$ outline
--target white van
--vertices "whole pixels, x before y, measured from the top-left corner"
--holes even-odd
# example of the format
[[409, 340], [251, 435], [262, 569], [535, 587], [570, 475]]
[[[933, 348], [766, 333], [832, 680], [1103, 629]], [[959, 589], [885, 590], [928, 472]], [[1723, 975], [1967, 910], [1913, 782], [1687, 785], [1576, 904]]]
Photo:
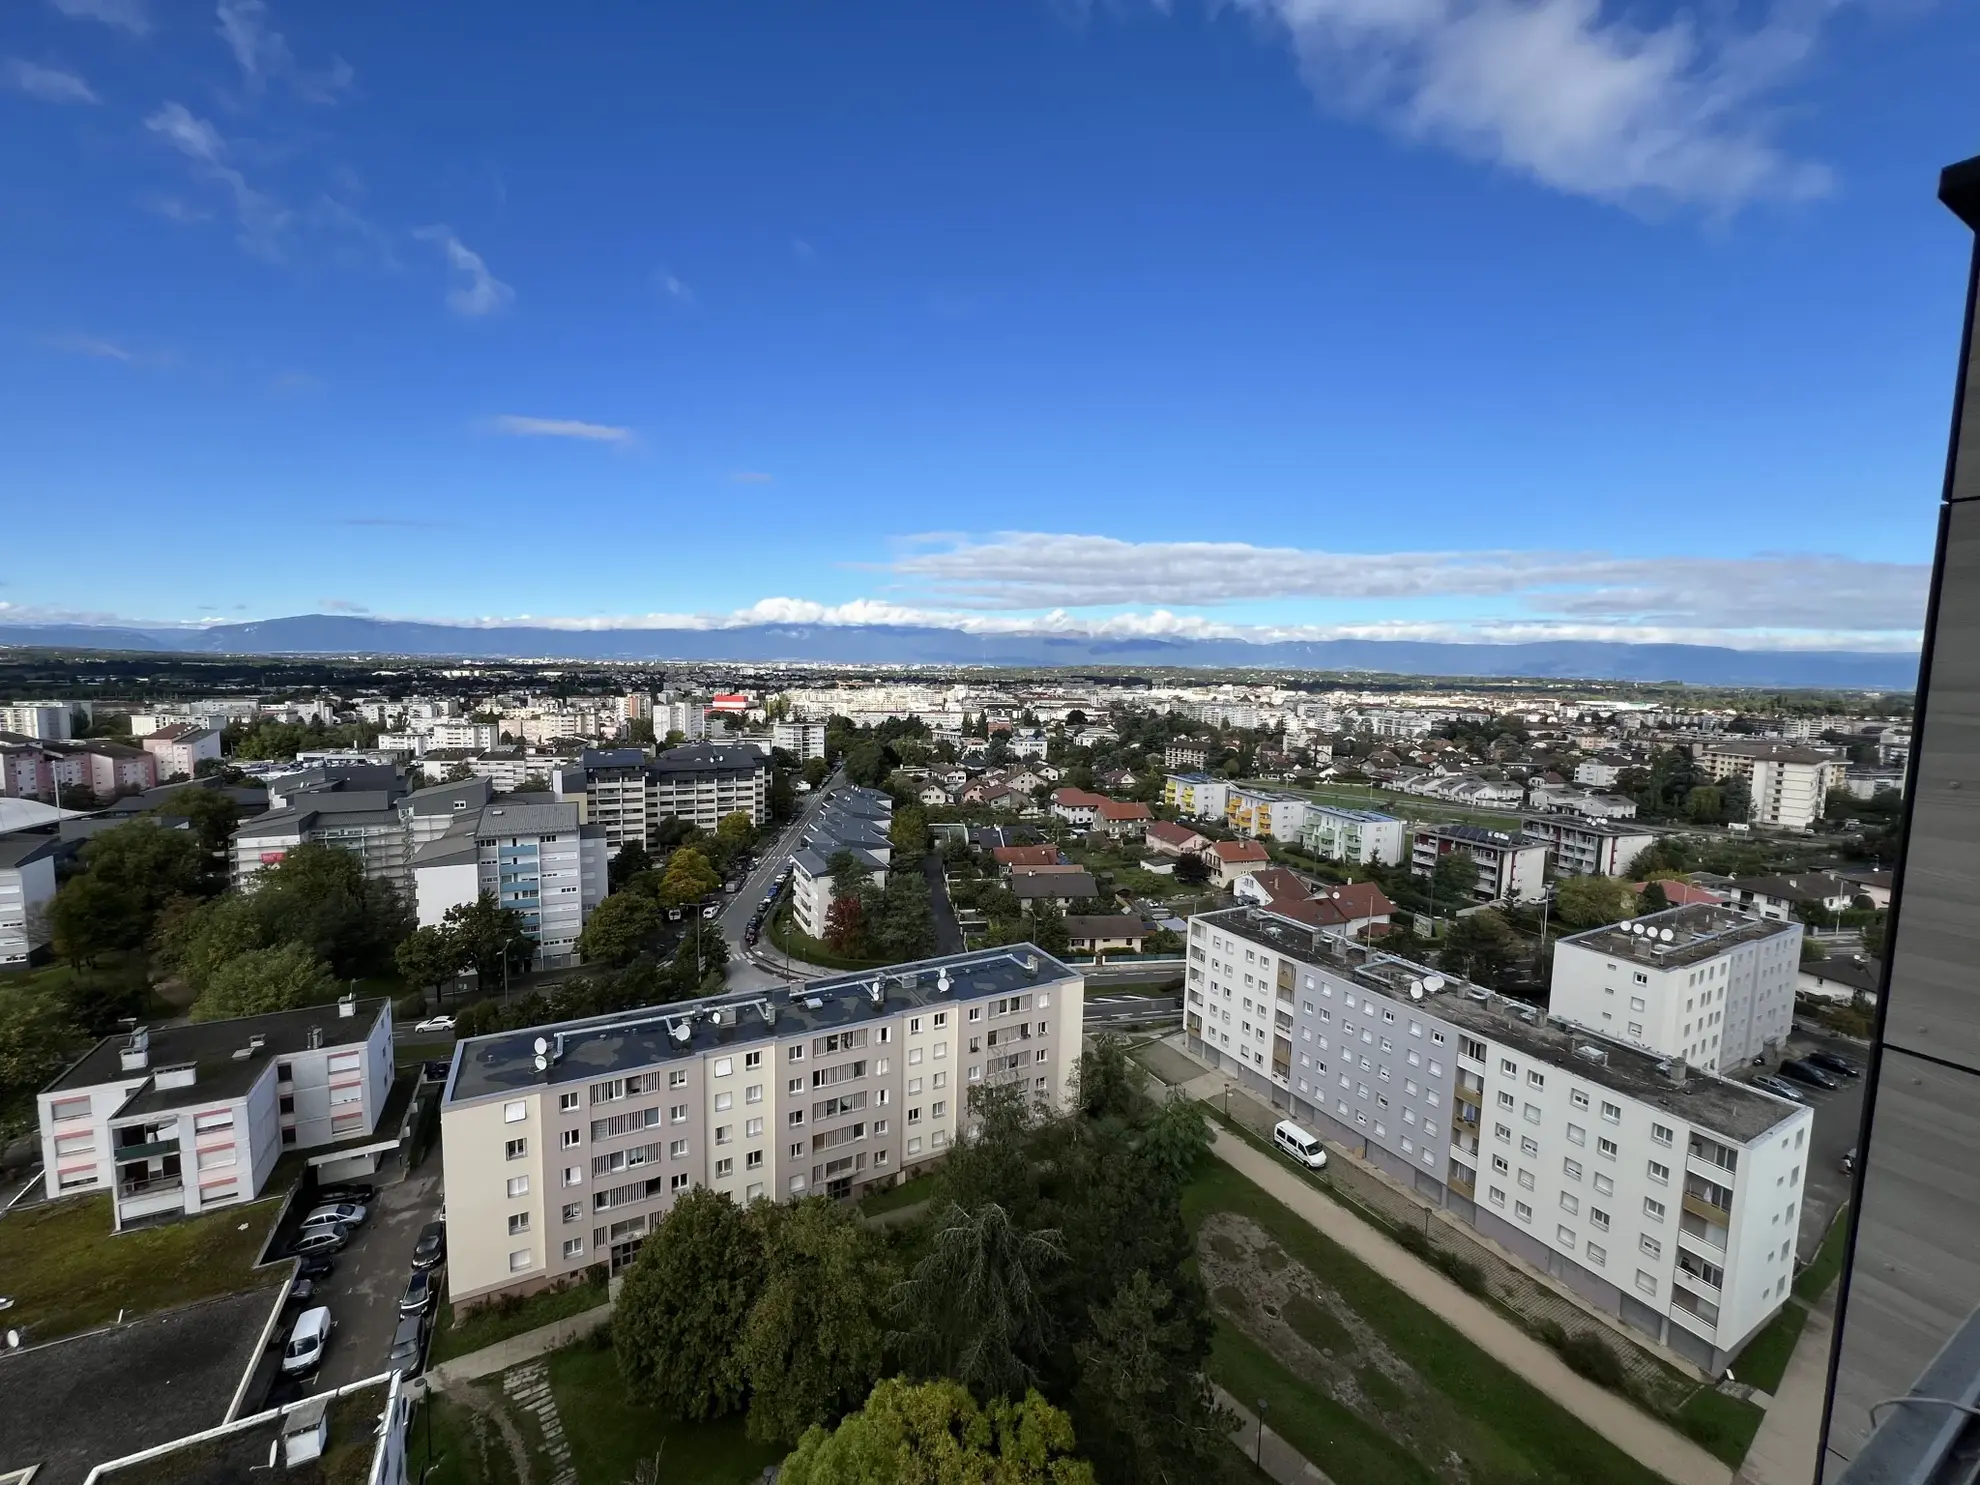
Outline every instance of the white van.
[[282, 1372], [290, 1374], [311, 1371], [321, 1362], [333, 1325], [331, 1314], [327, 1307], [316, 1307], [306, 1311], [297, 1318], [284, 1350], [281, 1363]]
[[1274, 1143], [1282, 1151], [1306, 1168], [1316, 1170], [1323, 1169], [1328, 1161], [1320, 1140], [1291, 1121], [1279, 1121], [1274, 1130]]

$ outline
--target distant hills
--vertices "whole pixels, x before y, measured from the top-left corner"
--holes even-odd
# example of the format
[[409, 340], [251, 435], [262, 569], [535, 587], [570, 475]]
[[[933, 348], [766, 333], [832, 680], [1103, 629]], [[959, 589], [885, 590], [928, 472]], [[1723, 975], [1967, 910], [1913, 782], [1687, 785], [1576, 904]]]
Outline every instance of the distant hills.
[[525, 626], [483, 628], [331, 615], [300, 616], [195, 629], [49, 624], [0, 626], [0, 646], [219, 654], [379, 655], [613, 661], [706, 661], [1050, 667], [1059, 666], [1223, 667], [1342, 670], [1457, 677], [1489, 676], [1689, 683], [1708, 686], [1912, 690], [1918, 677], [1916, 655], [1854, 651], [1753, 651], [1709, 646], [1572, 641], [1508, 644], [1349, 640], [1261, 643], [1243, 641], [1030, 634], [974, 635], [946, 628], [913, 626], [757, 625], [730, 628], [573, 630]]

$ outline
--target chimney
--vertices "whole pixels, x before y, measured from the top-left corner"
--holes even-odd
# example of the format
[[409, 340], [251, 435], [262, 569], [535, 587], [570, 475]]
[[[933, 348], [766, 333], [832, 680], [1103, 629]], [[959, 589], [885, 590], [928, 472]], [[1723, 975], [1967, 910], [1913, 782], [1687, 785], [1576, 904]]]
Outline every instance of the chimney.
[[126, 1044], [120, 1051], [120, 1065], [122, 1072], [133, 1073], [145, 1070], [148, 1064], [148, 1028], [138, 1025], [132, 1031]]

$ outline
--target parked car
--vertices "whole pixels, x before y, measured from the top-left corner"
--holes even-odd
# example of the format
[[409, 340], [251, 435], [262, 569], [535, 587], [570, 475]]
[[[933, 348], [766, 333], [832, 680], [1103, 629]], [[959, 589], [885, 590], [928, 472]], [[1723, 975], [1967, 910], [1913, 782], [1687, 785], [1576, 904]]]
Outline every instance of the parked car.
[[1826, 1071], [1847, 1078], [1855, 1078], [1861, 1076], [1861, 1069], [1857, 1063], [1842, 1054], [1826, 1050], [1817, 1050], [1805, 1054], [1802, 1060]]
[[322, 1360], [335, 1323], [327, 1307], [319, 1306], [306, 1311], [297, 1318], [285, 1346], [280, 1368], [283, 1373], [296, 1374], [315, 1370]]
[[426, 1018], [416, 1023], [414, 1028], [415, 1032], [426, 1033], [451, 1032], [455, 1025], [455, 1017], [442, 1014]]
[[422, 1315], [409, 1315], [401, 1319], [395, 1331], [388, 1356], [388, 1369], [408, 1373], [417, 1371], [424, 1348], [425, 1334], [425, 1321]]
[[291, 1246], [290, 1251], [291, 1255], [304, 1257], [332, 1254], [341, 1250], [349, 1242], [350, 1228], [342, 1225], [306, 1228]]
[[1802, 1103], [1806, 1100], [1801, 1093], [1790, 1084], [1778, 1077], [1771, 1075], [1759, 1075], [1752, 1080], [1754, 1086], [1796, 1103]]
[[1840, 1085], [1839, 1081], [1821, 1068], [1801, 1059], [1786, 1059], [1780, 1065], [1778, 1071], [1780, 1076], [1809, 1086], [1827, 1090], [1836, 1090]]
[[415, 1269], [410, 1275], [399, 1302], [399, 1311], [402, 1316], [423, 1314], [432, 1302], [434, 1291], [434, 1269]]
[[446, 1230], [443, 1221], [433, 1221], [422, 1227], [412, 1255], [412, 1265], [417, 1270], [432, 1268], [443, 1260], [446, 1249]]
[[1855, 1147], [1851, 1147], [1841, 1158], [1839, 1163], [1841, 1172], [1846, 1175], [1853, 1175], [1857, 1152]]
[[354, 1202], [339, 1201], [316, 1207], [304, 1217], [302, 1225], [305, 1229], [328, 1225], [342, 1225], [355, 1227], [362, 1224], [368, 1214], [367, 1208]]
[[376, 1189], [373, 1185], [362, 1183], [342, 1183], [319, 1189], [315, 1198], [317, 1205], [341, 1202], [349, 1202], [368, 1206], [375, 1199]]
[[291, 1285], [287, 1298], [287, 1303], [308, 1307], [314, 1297], [317, 1281], [298, 1277]]
[[317, 1282], [328, 1277], [334, 1269], [334, 1259], [326, 1254], [303, 1258], [297, 1267], [297, 1278]]
[[719, 914], [721, 905], [712, 903], [703, 908], [701, 915], [704, 920], [714, 920]]

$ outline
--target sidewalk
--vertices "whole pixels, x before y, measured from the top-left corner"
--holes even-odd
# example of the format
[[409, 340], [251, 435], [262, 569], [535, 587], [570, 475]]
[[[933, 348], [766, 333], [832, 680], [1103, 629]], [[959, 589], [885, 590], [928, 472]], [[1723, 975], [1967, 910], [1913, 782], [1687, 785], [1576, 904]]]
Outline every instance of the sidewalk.
[[1240, 1425], [1231, 1435], [1234, 1445], [1280, 1485], [1334, 1485], [1330, 1479], [1267, 1425], [1261, 1445], [1257, 1417], [1224, 1389], [1213, 1384], [1213, 1391], [1218, 1402], [1235, 1413]]
[[1704, 1450], [1638, 1410], [1634, 1405], [1576, 1374], [1549, 1348], [1239, 1137], [1217, 1128], [1212, 1149], [1217, 1156], [1388, 1281], [1423, 1304], [1501, 1364], [1550, 1397], [1619, 1448], [1676, 1485], [1731, 1485], [1732, 1470]]
[[1834, 1291], [1812, 1310], [1736, 1480], [1737, 1485], [1810, 1485], [1817, 1475], [1817, 1455], [1825, 1398], [1833, 1322]]
[[500, 1373], [555, 1350], [592, 1333], [609, 1320], [613, 1306], [609, 1303], [545, 1325], [435, 1366], [424, 1374], [425, 1383], [433, 1390], [444, 1391], [450, 1383], [471, 1381]]

